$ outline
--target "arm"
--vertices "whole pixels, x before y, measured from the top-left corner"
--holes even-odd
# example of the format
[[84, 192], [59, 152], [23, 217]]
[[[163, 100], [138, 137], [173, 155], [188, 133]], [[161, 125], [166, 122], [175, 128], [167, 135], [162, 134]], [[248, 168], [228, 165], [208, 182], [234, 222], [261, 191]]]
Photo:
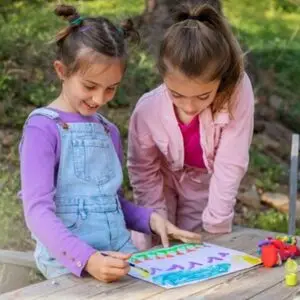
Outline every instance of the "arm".
[[223, 233], [232, 231], [232, 222], [234, 214], [234, 206], [236, 201], [236, 197], [240, 183], [248, 168], [249, 156], [249, 150], [253, 134], [254, 112], [254, 97], [251, 82], [246, 74], [241, 82], [236, 94], [236, 106], [234, 111], [233, 118], [222, 133], [220, 143], [215, 157], [214, 168], [210, 183], [208, 204], [203, 213], [203, 226], [206, 231], [213, 233]]
[[152, 207], [167, 219], [167, 212], [163, 190], [163, 176], [160, 170], [161, 167], [160, 162], [161, 160], [159, 151], [151, 137], [149, 129], [147, 125], [144, 121], [144, 117], [140, 114], [139, 110], [136, 110], [131, 117], [128, 140], [128, 160], [127, 164], [129, 173], [129, 176], [133, 190], [134, 198], [137, 203], [146, 207]]
[[[55, 169], [56, 159], [55, 150], [57, 141], [55, 134], [51, 134], [47, 131], [29, 123], [24, 132], [20, 155], [22, 196], [26, 223], [31, 232], [46, 246], [51, 254], [63, 265], [76, 275], [80, 276], [90, 256], [97, 251], [71, 233], [64, 225], [60, 219], [55, 216], [56, 206], [53, 198], [55, 193]], [[29, 121], [34, 121], [34, 117]], [[55, 124], [54, 130], [57, 130]]]
[[[123, 192], [121, 187], [118, 192], [119, 198], [120, 203], [124, 214], [126, 225], [129, 229], [149, 234], [151, 233], [150, 222], [150, 217], [153, 211], [152, 209], [147, 208], [140, 206], [138, 206], [131, 202], [125, 199]], [[119, 132], [116, 126], [112, 126], [111, 129], [112, 136], [112, 140], [122, 166], [124, 156], [123, 153], [123, 149], [121, 140]]]

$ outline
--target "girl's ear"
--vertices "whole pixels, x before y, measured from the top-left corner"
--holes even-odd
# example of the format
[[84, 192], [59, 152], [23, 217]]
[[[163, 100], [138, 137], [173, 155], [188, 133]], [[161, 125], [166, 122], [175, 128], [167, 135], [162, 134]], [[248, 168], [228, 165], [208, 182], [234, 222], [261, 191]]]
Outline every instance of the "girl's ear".
[[54, 66], [54, 68], [60, 80], [64, 81], [66, 78], [66, 66], [59, 60], [55, 60], [53, 64]]

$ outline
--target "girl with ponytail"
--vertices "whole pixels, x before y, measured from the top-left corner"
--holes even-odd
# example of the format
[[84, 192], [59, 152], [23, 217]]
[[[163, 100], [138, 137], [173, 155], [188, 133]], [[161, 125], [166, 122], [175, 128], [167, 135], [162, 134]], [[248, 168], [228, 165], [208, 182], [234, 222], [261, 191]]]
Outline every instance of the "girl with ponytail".
[[[210, 233], [226, 233], [231, 231], [237, 192], [242, 178], [247, 170], [249, 158], [249, 149], [252, 138], [254, 113], [254, 100], [252, 87], [249, 78], [244, 70], [243, 53], [226, 20], [222, 14], [209, 4], [195, 5], [188, 2], [177, 10], [174, 24], [167, 30], [160, 47], [158, 66], [163, 82], [160, 86], [141, 97], [137, 104], [130, 120], [128, 150], [128, 170], [136, 203], [153, 209], [158, 213], [182, 229], [197, 232], [204, 230]], [[133, 240], [139, 249], [149, 248], [158, 241], [156, 237], [133, 232]]]

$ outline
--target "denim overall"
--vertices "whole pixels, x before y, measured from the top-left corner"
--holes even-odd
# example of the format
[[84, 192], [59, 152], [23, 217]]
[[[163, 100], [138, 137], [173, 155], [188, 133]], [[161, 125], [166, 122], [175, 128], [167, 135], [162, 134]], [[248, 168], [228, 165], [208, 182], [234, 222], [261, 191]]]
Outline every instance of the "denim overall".
[[[56, 215], [72, 233], [95, 249], [104, 251], [108, 250], [132, 253], [138, 251], [131, 242], [130, 233], [126, 228], [122, 210], [119, 201], [117, 193], [123, 179], [122, 168], [109, 133], [108, 125], [103, 117], [99, 115], [99, 123], [62, 123], [57, 112], [43, 107], [32, 112], [28, 119], [34, 115], [42, 115], [52, 119], [56, 122], [61, 137], [61, 150], [59, 166], [57, 177], [55, 198], [56, 210]], [[36, 241], [35, 258], [38, 268], [46, 278], [52, 278], [70, 272], [63, 266], [48, 252], [46, 247], [39, 242], [37, 238], [33, 237]]]

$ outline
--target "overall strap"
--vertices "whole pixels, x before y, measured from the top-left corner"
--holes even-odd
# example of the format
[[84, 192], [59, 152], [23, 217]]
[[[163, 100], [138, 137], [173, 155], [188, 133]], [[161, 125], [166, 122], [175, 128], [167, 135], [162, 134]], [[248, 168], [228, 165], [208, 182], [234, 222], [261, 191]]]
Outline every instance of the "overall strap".
[[98, 121], [99, 119], [100, 124], [102, 124], [104, 128], [106, 133], [109, 135], [110, 135], [110, 128], [109, 126], [110, 122], [104, 117], [99, 113], [96, 114]]
[[45, 107], [41, 107], [43, 108], [38, 108], [32, 111], [29, 115], [27, 119], [27, 120], [31, 118], [32, 116], [37, 115], [42, 115], [49, 118], [54, 120], [59, 118], [59, 113], [58, 113], [55, 111]]

